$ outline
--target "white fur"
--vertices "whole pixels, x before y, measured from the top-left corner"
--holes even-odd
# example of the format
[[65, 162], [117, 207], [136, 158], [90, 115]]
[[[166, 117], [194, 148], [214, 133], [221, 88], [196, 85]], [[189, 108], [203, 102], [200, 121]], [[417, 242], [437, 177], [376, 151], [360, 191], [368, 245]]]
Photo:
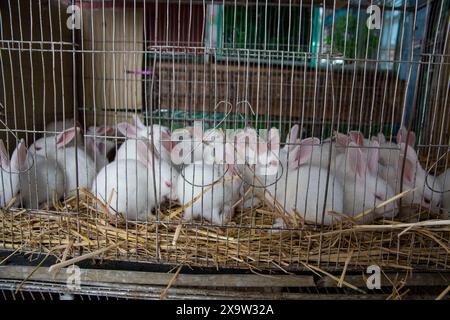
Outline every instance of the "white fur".
[[155, 162], [154, 174], [152, 164], [152, 155], [148, 144], [142, 141], [138, 141], [137, 152], [138, 159], [123, 159], [112, 162], [102, 169], [101, 169], [92, 185], [92, 191], [94, 195], [106, 205], [111, 198], [109, 205], [113, 212], [122, 213], [127, 220], [132, 221], [146, 221], [150, 215], [152, 210], [167, 198], [176, 199], [176, 185], [178, 174], [171, 166], [170, 164], [163, 160]]
[[[64, 173], [64, 188], [66, 197], [69, 196], [75, 195], [77, 187], [89, 189], [96, 174], [96, 165], [94, 162], [81, 147], [76, 148], [70, 145], [79, 132], [79, 128], [71, 128], [55, 136], [49, 137], [43, 140], [36, 141], [29, 149], [30, 152], [48, 159], [57, 161], [60, 168]], [[77, 182], [77, 174], [78, 176], [78, 185]]]
[[[443, 188], [440, 182], [436, 177], [429, 175], [427, 180], [428, 184], [425, 181], [427, 173], [423, 168], [418, 160], [417, 154], [411, 146], [401, 142], [400, 147], [400, 155], [395, 164], [395, 166], [388, 166], [380, 167], [380, 175], [387, 180], [388, 183], [398, 194], [402, 188], [402, 191], [416, 188], [416, 190], [408, 194], [402, 198], [402, 204], [414, 204], [423, 206], [434, 210], [440, 207], [442, 199], [442, 194], [441, 192]], [[403, 187], [400, 188], [401, 176], [403, 161], [405, 153], [406, 148], [406, 153], [405, 166], [403, 180]], [[439, 192], [434, 192], [433, 189]]]
[[[378, 174], [379, 167], [378, 163], [379, 159], [379, 143], [374, 141], [366, 153], [361, 150], [356, 143], [351, 142], [346, 153], [338, 156], [336, 160], [337, 168], [336, 175], [343, 184], [344, 190], [344, 213], [351, 215], [357, 215], [377, 206], [381, 203], [391, 198], [395, 195], [392, 187], [382, 178]], [[374, 219], [380, 216], [387, 218], [391, 218], [395, 216], [397, 212], [395, 203], [391, 203], [383, 207], [377, 209], [361, 219], [360, 222], [369, 223]]]
[[97, 172], [98, 172], [105, 166], [109, 163], [107, 155], [115, 146], [115, 142], [109, 139], [108, 138], [114, 134], [114, 127], [100, 126], [96, 127], [89, 127], [87, 134], [85, 137], [86, 143], [86, 152], [95, 163]]
[[445, 170], [442, 174], [438, 176], [437, 181], [441, 184], [443, 193], [442, 198], [442, 206], [445, 210], [450, 211], [450, 192], [444, 192], [450, 190], [450, 169]]
[[[137, 159], [137, 146], [136, 139], [145, 139], [149, 141], [152, 141], [155, 149], [163, 160], [170, 162], [171, 160], [170, 154], [171, 150], [170, 133], [169, 128], [155, 124], [151, 126], [145, 126], [137, 116], [133, 115], [135, 122], [134, 126], [127, 123], [121, 123], [117, 125], [118, 130], [128, 139], [119, 147], [116, 155], [115, 160], [128, 159]], [[152, 137], [152, 132], [153, 134], [153, 140]]]
[[14, 154], [22, 154], [17, 157], [26, 159], [19, 175], [20, 179], [20, 199], [17, 200], [23, 207], [30, 209], [39, 209], [43, 203], [52, 203], [53, 197], [58, 200], [64, 195], [64, 174], [57, 162], [53, 159], [34, 154], [27, 152], [24, 144], [22, 141]]
[[19, 166], [17, 156], [15, 156], [11, 159], [10, 159], [2, 140], [0, 140], [0, 157], [1, 161], [0, 176], [0, 207], [3, 207], [10, 203], [12, 199], [16, 196], [19, 190], [19, 176], [17, 173], [16, 168]]
[[[240, 179], [236, 177], [230, 181], [221, 180], [232, 178], [233, 174], [231, 169], [224, 175], [225, 170], [223, 165], [212, 165], [206, 164], [202, 161], [199, 161], [186, 167], [183, 172], [184, 177], [180, 174], [178, 181], [178, 198], [182, 206], [191, 203], [184, 211], [184, 218], [188, 219], [203, 218], [215, 224], [221, 225], [227, 223], [231, 220], [233, 213], [232, 205], [239, 199], [241, 183]], [[207, 187], [217, 181], [217, 183], [211, 188]], [[198, 195], [200, 198], [194, 202], [192, 202]]]

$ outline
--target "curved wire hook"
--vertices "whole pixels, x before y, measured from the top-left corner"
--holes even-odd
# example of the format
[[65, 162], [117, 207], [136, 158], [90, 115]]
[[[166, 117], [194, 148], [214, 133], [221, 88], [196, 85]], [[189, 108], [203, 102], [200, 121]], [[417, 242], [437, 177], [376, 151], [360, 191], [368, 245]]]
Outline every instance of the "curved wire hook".
[[[239, 101], [236, 105], [236, 110], [238, 113], [238, 115], [242, 117], [242, 114], [237, 111], [239, 111], [239, 107], [241, 104], [245, 104], [249, 107], [251, 112], [253, 116], [256, 116], [256, 114], [251, 105], [249, 101], [247, 100], [243, 100]], [[244, 119], [245, 121], [245, 118]]]
[[[186, 178], [183, 173], [184, 169], [186, 166], [184, 162], [185, 159], [195, 151], [198, 147], [204, 145], [202, 144], [209, 141], [205, 140], [212, 134], [212, 130], [206, 137], [204, 136], [203, 135], [203, 129], [202, 132], [202, 139], [201, 143], [199, 143], [187, 154], [186, 154], [182, 160], [181, 168], [180, 173], [184, 181], [193, 186], [198, 187], [207, 187], [215, 184], [219, 181], [223, 179], [227, 173], [229, 169], [229, 167], [225, 170], [223, 174], [216, 180], [211, 183], [203, 185], [200, 185], [194, 184], [186, 180]], [[212, 129], [218, 129], [219, 126], [226, 121], [226, 120], [233, 110], [233, 105], [228, 101], [222, 100], [215, 104], [214, 111], [216, 111], [218, 107], [222, 104], [225, 104], [226, 106], [230, 106], [229, 110], [226, 109], [225, 115], [223, 119], [216, 124]], [[218, 165], [220, 164], [215, 164]]]
[[440, 191], [436, 190], [430, 186], [428, 181], [428, 177], [432, 175], [431, 172], [444, 157], [450, 153], [450, 145], [449, 148], [441, 157], [440, 156], [426, 172], [427, 173], [426, 176], [425, 181], [426, 185], [431, 191], [442, 194], [450, 192], [450, 190]]
[[[220, 178], [212, 182], [213, 183], [203, 184], [203, 185], [191, 183], [191, 182], [187, 180], [183, 172], [186, 166], [183, 164], [182, 164], [180, 172], [180, 176], [182, 177], [184, 181], [192, 186], [196, 187], [200, 187], [202, 188], [212, 186], [224, 178], [227, 173], [229, 169], [229, 167], [227, 167], [225, 171], [221, 176]], [[216, 165], [226, 165], [224, 164], [215, 164]], [[202, 165], [202, 168], [204, 168], [204, 165]], [[213, 165], [214, 167], [214, 163]]]
[[[233, 109], [233, 108], [232, 104], [228, 101], [220, 100], [216, 105], [214, 109], [215, 110], [217, 109], [219, 105], [223, 103], [228, 106], [229, 105], [230, 105], [230, 109], [229, 111], [225, 113], [225, 117], [211, 129], [217, 129], [219, 125], [221, 125], [227, 118], [231, 113]], [[192, 150], [190, 150], [190, 152], [183, 157], [182, 161], [182, 165], [184, 164], [184, 160], [196, 150], [199, 146], [203, 145], [203, 143], [207, 142], [205, 138], [209, 137], [212, 133], [212, 131], [206, 136], [208, 137], [203, 137], [203, 125], [202, 128], [202, 138], [201, 143], [196, 144]]]

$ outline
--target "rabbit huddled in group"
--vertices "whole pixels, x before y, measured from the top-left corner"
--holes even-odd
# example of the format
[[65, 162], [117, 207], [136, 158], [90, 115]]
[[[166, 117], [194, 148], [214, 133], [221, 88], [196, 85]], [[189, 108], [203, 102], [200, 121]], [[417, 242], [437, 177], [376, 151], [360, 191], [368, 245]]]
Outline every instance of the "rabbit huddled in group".
[[[79, 147], [83, 144], [81, 125], [78, 121], [76, 123], [73, 118], [67, 119], [48, 123], [45, 127], [46, 132], [43, 137], [35, 141], [35, 144], [40, 144], [39, 141], [42, 141], [48, 137], [52, 136], [56, 136], [56, 135], [65, 131], [73, 127], [81, 128], [77, 132], [76, 139], [72, 139], [74, 140], [66, 146], [74, 146], [76, 141]], [[46, 151], [51, 151], [50, 149]]]
[[[400, 146], [399, 157], [393, 166], [380, 166], [380, 176], [384, 178], [395, 191], [396, 193], [400, 193], [401, 190], [405, 191], [409, 189], [415, 189], [415, 191], [409, 193], [403, 197], [402, 202], [404, 204], [417, 204], [430, 209], [438, 209], [441, 205], [443, 188], [440, 182], [436, 177], [427, 174], [426, 170], [421, 166], [416, 152], [411, 146], [401, 142]], [[403, 161], [405, 164], [404, 171], [402, 180], [402, 171]], [[403, 179], [403, 186], [400, 185]]]
[[[336, 131], [334, 139], [330, 138], [325, 139], [321, 142], [318, 138], [314, 143], [311, 156], [308, 160], [308, 164], [313, 166], [320, 167], [333, 171], [335, 167], [335, 160], [338, 155], [343, 153], [351, 141], [355, 141], [362, 142], [364, 138], [361, 138], [360, 133], [354, 131], [347, 134], [343, 134]], [[294, 125], [287, 136], [286, 146], [281, 151], [282, 160], [289, 152], [289, 150], [292, 150], [300, 143], [301, 139], [297, 138], [298, 136], [299, 129], [298, 125]]]
[[168, 128], [160, 125], [146, 126], [143, 124], [137, 115], [133, 115], [135, 126], [125, 122], [117, 124], [117, 128], [121, 134], [127, 138], [117, 151], [115, 160], [126, 159], [137, 159], [137, 146], [136, 139], [146, 139], [151, 142], [156, 150], [163, 160], [170, 162], [171, 160], [171, 155], [172, 145], [170, 132]]
[[[273, 128], [269, 130], [266, 148], [255, 136], [252, 140], [259, 143], [248, 144], [250, 150], [245, 153], [256, 157], [258, 161], [254, 167], [254, 176], [244, 175], [246, 179], [250, 178], [260, 183], [265, 197], [268, 202], [283, 207], [287, 213], [293, 215], [297, 213], [307, 221], [319, 224], [330, 224], [334, 221], [332, 216], [326, 215], [322, 218], [322, 208], [325, 212], [334, 211], [342, 212], [342, 186], [338, 183], [329, 183], [326, 190], [327, 170], [310, 164], [314, 146], [321, 143], [318, 138], [310, 138], [298, 141], [296, 137], [297, 128], [290, 132], [288, 141], [293, 142], [295, 138], [296, 145], [288, 144], [279, 152], [280, 140], [278, 129]], [[329, 195], [325, 203], [325, 190]], [[330, 181], [334, 180], [332, 175]]]
[[436, 178], [442, 187], [442, 191], [444, 192], [442, 195], [442, 208], [448, 212], [450, 212], [450, 169], [448, 169]]
[[[334, 179], [333, 175], [329, 175], [326, 169], [311, 164], [311, 159], [313, 152], [313, 146], [321, 142], [316, 138], [309, 138], [302, 140], [295, 146], [290, 145], [282, 151], [282, 156], [278, 153], [280, 141], [278, 129], [273, 128], [269, 130], [267, 142], [270, 146], [266, 149], [263, 144], [257, 148], [253, 147], [252, 154], [256, 154], [259, 161], [255, 166], [255, 175], [262, 184], [264, 191], [264, 195], [269, 203], [283, 207], [288, 214], [293, 215], [297, 213], [308, 222], [327, 225], [336, 220], [326, 213], [322, 220], [322, 213], [332, 211], [342, 212], [343, 202], [342, 185]], [[325, 193], [329, 194], [325, 202]], [[292, 133], [288, 139], [293, 139]], [[326, 182], [329, 177], [328, 188]], [[284, 155], [288, 150], [288, 154]]]
[[[178, 178], [177, 189], [177, 196], [182, 206], [186, 206], [183, 217], [186, 219], [203, 218], [215, 224], [220, 225], [228, 223], [231, 219], [233, 214], [233, 206], [240, 197], [241, 182], [235, 164], [220, 163], [206, 164], [203, 159], [186, 166]], [[234, 152], [234, 145], [227, 143], [225, 147], [226, 152], [230, 159]]]
[[108, 156], [109, 152], [115, 148], [115, 142], [107, 138], [114, 135], [116, 129], [112, 126], [97, 126], [95, 127], [89, 127], [87, 131], [85, 136], [85, 140], [86, 152], [95, 163], [97, 172], [101, 170], [105, 166], [109, 163]]
[[[194, 121], [193, 125], [170, 132], [169, 128], [159, 125], [145, 126], [137, 115], [133, 115], [134, 125], [124, 122], [114, 126], [89, 127], [84, 138], [79, 127], [67, 127], [68, 121], [55, 122], [46, 126], [55, 134], [48, 134], [34, 142], [27, 151], [23, 140], [19, 143], [10, 160], [0, 140], [2, 171], [1, 202], [3, 207], [14, 198], [24, 207], [34, 209], [56, 197], [69, 196], [79, 187], [90, 188], [97, 197], [113, 211], [123, 213], [129, 220], [146, 221], [154, 208], [167, 199], [178, 199], [184, 207], [184, 219], [202, 218], [216, 224], [223, 224], [232, 220], [235, 203], [246, 209], [258, 205], [261, 199], [284, 210], [288, 215], [299, 215], [311, 223], [329, 225], [343, 218], [328, 212], [332, 211], [351, 216], [367, 213], [357, 223], [371, 223], [376, 217], [393, 218], [398, 212], [397, 203], [389, 200], [402, 190], [416, 189], [402, 197], [402, 203], [417, 204], [434, 209], [439, 208], [450, 209], [450, 201], [442, 191], [450, 188], [450, 180], [445, 173], [438, 177], [431, 176], [421, 167], [414, 147], [416, 140], [415, 134], [403, 127], [397, 133], [397, 143], [388, 141], [381, 131], [369, 140], [359, 131], [335, 132], [332, 137], [323, 140], [313, 137], [301, 139], [299, 125], [292, 126], [286, 139], [285, 145], [280, 149], [280, 131], [274, 127], [262, 133], [261, 138], [254, 128], [248, 126], [234, 131], [229, 137], [218, 128], [204, 130], [203, 121]], [[115, 150], [117, 142], [113, 141], [118, 130], [126, 139], [118, 149], [114, 162], [109, 164], [108, 153]], [[74, 148], [73, 141], [80, 138], [79, 148]], [[403, 160], [406, 164], [403, 176], [401, 176]], [[246, 199], [249, 189], [253, 189], [251, 197]], [[404, 186], [399, 186], [401, 178]]]
[[2, 140], [0, 140], [0, 165], [1, 163], [0, 174], [1, 181], [0, 188], [0, 207], [2, 208], [8, 205], [17, 195], [19, 191], [19, 168], [24, 166], [19, 162], [17, 153], [13, 155], [10, 160], [9, 155]]
[[172, 155], [172, 161], [175, 166], [179, 169], [184, 165], [190, 164], [199, 161], [203, 160], [203, 154], [205, 145], [203, 142], [204, 138], [203, 125], [201, 121], [194, 121], [193, 126], [189, 126], [184, 128], [178, 129], [175, 130], [172, 135], [174, 144]]
[[27, 151], [24, 140], [22, 140], [12, 155], [16, 156], [20, 165], [19, 183], [20, 193], [18, 201], [23, 207], [31, 209], [39, 209], [43, 203], [52, 203], [52, 199], [58, 200], [64, 195], [64, 172], [53, 158], [46, 158], [38, 154], [32, 154]]
[[63, 132], [56, 135], [37, 140], [33, 145], [29, 147], [29, 152], [43, 157], [47, 159], [55, 160], [64, 173], [64, 187], [65, 195], [68, 196], [75, 195], [77, 187], [84, 188], [90, 188], [93, 180], [96, 175], [96, 165], [92, 159], [87, 154], [81, 146], [79, 147], [70, 146], [71, 143], [79, 133], [80, 129], [78, 128], [72, 127]]
[[2, 160], [2, 178], [1, 194], [2, 206], [6, 205], [13, 197], [17, 197], [14, 205], [20, 205], [25, 208], [32, 209], [39, 209], [41, 204], [51, 202], [54, 197], [57, 201], [62, 197], [64, 190], [64, 174], [55, 161], [38, 155], [28, 153], [24, 140], [20, 141], [12, 156], [10, 162], [8, 158], [2, 141], [0, 139], [0, 152]]
[[415, 133], [411, 131], [408, 135], [408, 131], [405, 127], [401, 127], [398, 132], [396, 139], [397, 143], [392, 142], [387, 140], [383, 133], [379, 132], [376, 136], [372, 137], [372, 141], [377, 141], [380, 145], [380, 159], [379, 161], [381, 165], [386, 166], [393, 167], [396, 171], [398, 168], [398, 160], [400, 157], [400, 144], [402, 143], [414, 148], [416, 139]]
[[[414, 132], [407, 130], [403, 125], [399, 130], [396, 137], [396, 143], [387, 140], [383, 133], [379, 133], [371, 138], [372, 142], [376, 142], [379, 155], [378, 176], [388, 183], [389, 187], [397, 194], [401, 191], [406, 191], [412, 189], [416, 191], [406, 194], [401, 200], [402, 204], [411, 205], [421, 205], [438, 214], [442, 203], [442, 181], [427, 173], [422, 167], [419, 161], [414, 147], [416, 143], [416, 136]], [[402, 169], [404, 159], [405, 161], [405, 168], [403, 176], [403, 185], [401, 189], [400, 185]], [[360, 139], [359, 139], [361, 147], [368, 147], [366, 138], [362, 144]], [[407, 213], [411, 212], [403, 207], [402, 212]]]
[[150, 217], [151, 211], [166, 199], [176, 199], [176, 185], [178, 174], [176, 170], [166, 161], [162, 159], [150, 142], [143, 140], [136, 140], [136, 152], [137, 159], [120, 159], [116, 160], [100, 170], [93, 183], [91, 189], [94, 195], [115, 213], [123, 213], [125, 217], [128, 221], [146, 221]]
[[[358, 215], [385, 202], [395, 196], [393, 188], [382, 178], [379, 175], [379, 143], [375, 141], [371, 141], [367, 152], [363, 152], [360, 146], [354, 142], [350, 142], [347, 152], [338, 156], [336, 160], [336, 177], [343, 183], [344, 191], [344, 212], [349, 215]], [[372, 210], [359, 221], [367, 223], [379, 216], [387, 218], [393, 218], [397, 213], [395, 203], [390, 203], [382, 207]]]

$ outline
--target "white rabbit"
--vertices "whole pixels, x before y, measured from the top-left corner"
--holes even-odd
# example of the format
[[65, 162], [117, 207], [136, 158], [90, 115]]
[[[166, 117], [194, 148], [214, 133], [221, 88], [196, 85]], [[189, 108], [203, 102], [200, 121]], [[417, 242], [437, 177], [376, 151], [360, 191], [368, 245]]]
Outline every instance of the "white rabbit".
[[[47, 159], [51, 159], [56, 160], [59, 166], [65, 175], [64, 188], [67, 197], [75, 194], [77, 187], [84, 188], [90, 188], [92, 182], [96, 175], [96, 165], [94, 162], [81, 147], [77, 148], [69, 146], [77, 135], [80, 129], [78, 128], [71, 128], [53, 137], [48, 137], [42, 141], [36, 141], [29, 149], [30, 152], [41, 156]], [[77, 175], [78, 177], [78, 185], [77, 182]], [[78, 172], [76, 169], [78, 165]]]
[[377, 141], [380, 145], [380, 163], [384, 166], [389, 166], [393, 167], [397, 169], [398, 165], [398, 160], [400, 156], [400, 144], [402, 143], [407, 144], [412, 147], [414, 147], [416, 140], [415, 132], [410, 132], [409, 136], [406, 127], [401, 127], [397, 134], [397, 143], [387, 141], [383, 133], [378, 133], [376, 137], [372, 137], [372, 141]]
[[[351, 142], [346, 154], [339, 155], [336, 160], [336, 167], [337, 165], [336, 175], [343, 184], [344, 190], [344, 213], [350, 215], [357, 215], [377, 206], [394, 196], [394, 190], [384, 179], [379, 176], [379, 167], [378, 163], [379, 159], [379, 145], [377, 141], [372, 141], [366, 154], [356, 143]], [[397, 212], [395, 203], [390, 203], [383, 207], [374, 210], [361, 219], [360, 222], [365, 223], [369, 223], [379, 216], [383, 216], [386, 218], [393, 218]]]
[[450, 211], [450, 192], [445, 192], [450, 190], [450, 169], [445, 170], [442, 174], [438, 176], [437, 181], [441, 184], [443, 193], [442, 196], [442, 206], [444, 210]]
[[39, 209], [40, 205], [44, 203], [52, 203], [53, 196], [57, 201], [61, 198], [64, 192], [64, 174], [55, 160], [27, 152], [25, 143], [22, 139], [13, 154], [13, 158], [18, 159], [19, 167], [15, 168], [19, 174], [19, 184], [20, 192], [18, 202], [24, 207], [30, 209]]
[[386, 140], [386, 138], [383, 133], [379, 132], [376, 136], [372, 137], [372, 141], [376, 141], [380, 144], [379, 159], [380, 164], [384, 166], [394, 166], [397, 162], [399, 157], [400, 149], [399, 145], [393, 142], [389, 141]]
[[[267, 149], [267, 139], [277, 140], [279, 145], [279, 134], [278, 129], [273, 128], [269, 130], [268, 135], [266, 140], [258, 136], [257, 132], [254, 128], [247, 127], [235, 131], [226, 137], [230, 142], [226, 143], [233, 146], [235, 153], [233, 156], [237, 171], [243, 179], [241, 187], [241, 195], [245, 195], [244, 201], [239, 204], [239, 208], [252, 208], [260, 204], [260, 199], [255, 195], [262, 192], [265, 184], [265, 177], [261, 178], [262, 175], [261, 171], [272, 170], [277, 171], [281, 156], [278, 151], [274, 152]], [[219, 138], [215, 145], [216, 149], [216, 154], [219, 158], [223, 153], [221, 146], [224, 142], [219, 141], [224, 138]], [[252, 187], [253, 189], [249, 192]]]
[[[177, 192], [178, 198], [182, 206], [188, 205], [184, 212], [184, 218], [188, 219], [203, 218], [217, 225], [227, 224], [232, 218], [233, 214], [233, 206], [240, 197], [241, 180], [237, 174], [234, 164], [229, 161], [225, 164], [216, 163], [212, 165], [207, 164], [203, 161], [198, 161], [193, 164], [188, 165], [178, 177]], [[232, 157], [234, 148], [231, 144], [227, 144], [225, 148], [228, 155]]]
[[[268, 202], [273, 204], [274, 198], [289, 214], [294, 215], [296, 212], [308, 222], [312, 222], [316, 224], [322, 224], [322, 214], [325, 210], [325, 214], [323, 218], [323, 224], [328, 225], [339, 220], [337, 218], [327, 214], [328, 211], [343, 212], [343, 193], [341, 184], [334, 177], [330, 172], [328, 187], [327, 186], [327, 178], [328, 173], [326, 169], [312, 165], [311, 161], [314, 145], [320, 141], [316, 138], [308, 138], [301, 141], [290, 153], [288, 159], [288, 164], [289, 170], [280, 167], [277, 174], [268, 176], [270, 180], [265, 195]], [[325, 200], [325, 194], [327, 190], [327, 197]], [[280, 179], [274, 183], [278, 177]], [[275, 224], [278, 225], [280, 221]]]
[[115, 160], [128, 159], [137, 159], [136, 139], [145, 139], [153, 143], [155, 150], [160, 154], [162, 159], [167, 162], [171, 161], [171, 155], [170, 155], [172, 148], [171, 135], [169, 129], [165, 127], [157, 125], [153, 125], [153, 142], [151, 133], [152, 135], [151, 127], [147, 127], [142, 124], [137, 116], [133, 115], [136, 122], [136, 127], [126, 122], [117, 124], [117, 128], [127, 139], [120, 147], [117, 152]]
[[401, 144], [403, 143], [410, 146], [410, 147], [414, 148], [414, 147], [416, 143], [416, 136], [414, 132], [412, 131], [409, 132], [409, 136], [408, 133], [408, 129], [407, 131], [406, 127], [402, 126], [399, 130], [397, 134], [397, 144]]
[[[319, 139], [315, 138], [313, 146], [312, 154], [307, 163], [313, 166], [319, 167], [333, 171], [335, 166], [335, 160], [338, 155], [343, 153], [348, 144], [353, 140], [352, 133], [348, 135], [337, 132], [335, 134], [335, 141], [329, 138], [322, 141], [322, 144]], [[296, 144], [298, 145], [301, 140], [297, 139]]]
[[[400, 185], [403, 162], [403, 159], [405, 158], [405, 164], [403, 179], [403, 186], [402, 191], [417, 188], [415, 191], [408, 194], [402, 198], [402, 204], [420, 204], [425, 207], [430, 208], [433, 210], [440, 207], [442, 198], [442, 186], [438, 179], [432, 175], [428, 175], [421, 165], [418, 159], [417, 154], [411, 146], [401, 142], [400, 147], [400, 155], [394, 167], [390, 166], [380, 166], [380, 174], [389, 184], [395, 191], [396, 193], [400, 193]], [[406, 158], [404, 157], [405, 154], [405, 148], [406, 150]]]
[[[287, 137], [286, 145], [279, 151], [280, 141], [280, 137], [278, 129], [272, 127], [268, 132], [266, 139], [258, 136], [255, 129], [248, 127], [243, 130], [238, 131], [235, 135], [236, 149], [240, 160], [238, 167], [243, 174], [245, 187], [255, 186], [259, 188], [275, 182], [267, 176], [275, 175], [278, 171], [286, 173], [285, 171], [290, 170], [289, 163], [297, 157], [293, 151], [297, 146], [301, 144], [301, 140], [297, 138], [299, 129], [298, 125], [294, 125]], [[246, 208], [252, 205], [259, 203], [257, 197], [244, 202], [243, 207]], [[320, 141], [317, 139], [313, 141], [320, 144]], [[297, 164], [294, 169], [298, 167]]]
[[[74, 127], [74, 123], [75, 123], [73, 118], [63, 120], [59, 121], [53, 122], [48, 123], [45, 127], [46, 132], [42, 138], [38, 139], [35, 143], [42, 140], [47, 138], [48, 137], [54, 136], [64, 131], [73, 127]], [[83, 144], [83, 139], [81, 127], [81, 124], [77, 121], [75, 126], [81, 129], [77, 132], [77, 145], [80, 146]], [[68, 145], [69, 146], [74, 146], [75, 144], [75, 139]]]
[[110, 140], [109, 140], [107, 136], [112, 136], [114, 133], [114, 127], [106, 126], [100, 126], [96, 127], [89, 127], [89, 128], [85, 137], [86, 143], [86, 151], [89, 156], [93, 159], [96, 165], [97, 172], [109, 163], [108, 157], [108, 153], [115, 147], [115, 142]]
[[[136, 127], [138, 131], [138, 135], [142, 137], [147, 137], [159, 154], [164, 161], [170, 162], [170, 152], [173, 146], [172, 146], [170, 130], [168, 127], [157, 124], [146, 126], [145, 125], [136, 114], [132, 114], [132, 118], [134, 119]], [[153, 140], [151, 139], [153, 134]]]
[[[159, 160], [159, 154], [153, 152], [148, 142], [141, 140], [137, 140], [137, 155], [138, 159], [123, 159], [115, 161], [109, 164], [100, 171], [93, 183], [92, 187], [92, 191], [95, 196], [105, 204], [108, 204], [115, 213], [122, 213], [128, 221], [146, 221], [155, 207], [168, 198], [176, 200], [176, 184], [178, 176], [177, 172], [172, 168], [170, 164], [163, 160]], [[155, 156], [155, 162], [153, 162], [153, 156]]]
[[[64, 132], [70, 132], [71, 135], [73, 130], [74, 134], [75, 132], [78, 147], [81, 147], [83, 144], [83, 140], [81, 131], [81, 127], [69, 127], [64, 131], [53, 131], [38, 139], [34, 141], [34, 143], [29, 146], [28, 151], [32, 153], [38, 154], [45, 157], [49, 155], [55, 154], [57, 149], [57, 143], [62, 141], [57, 141], [58, 137], [62, 138]], [[72, 138], [70, 142], [65, 145], [66, 147], [73, 146], [75, 139]], [[59, 130], [58, 128], [54, 130]]]
[[[277, 155], [279, 147], [279, 131], [273, 128], [269, 130], [267, 142], [271, 145], [266, 148], [260, 143], [257, 149], [253, 147], [253, 152], [257, 154], [257, 162], [255, 166], [255, 174], [262, 186], [267, 201], [272, 204], [276, 201], [280, 206], [285, 208], [287, 213], [293, 215], [297, 212], [307, 221], [321, 224], [323, 210], [342, 212], [343, 204], [342, 185], [330, 174], [330, 181], [326, 190], [327, 170], [310, 164], [314, 145], [321, 142], [316, 138], [309, 138], [302, 140], [297, 140], [298, 144], [291, 148], [292, 144], [285, 148]], [[327, 225], [338, 220], [327, 214], [323, 219], [323, 223]], [[295, 129], [290, 134], [288, 140], [294, 140]], [[325, 193], [327, 189], [328, 195], [325, 202]], [[275, 225], [279, 225], [281, 220], [278, 220]]]
[[171, 160], [173, 164], [179, 168], [183, 165], [191, 164], [197, 161], [201, 161], [203, 158], [204, 149], [205, 145], [203, 142], [203, 136], [204, 138], [202, 122], [200, 121], [194, 121], [193, 126], [175, 130], [172, 135], [173, 140], [176, 144], [173, 149], [172, 156]]
[[[49, 123], [45, 126], [46, 131], [48, 131], [48, 135], [55, 135], [64, 131], [72, 127], [73, 127], [75, 122], [73, 118], [62, 120], [58, 121], [54, 121]], [[77, 123], [77, 127], [81, 127], [80, 123], [78, 121]]]
[[17, 169], [19, 167], [23, 167], [24, 163], [19, 163], [17, 158], [17, 154], [10, 159], [2, 140], [0, 140], [0, 158], [1, 162], [0, 175], [0, 207], [2, 208], [9, 204], [14, 197], [16, 197], [19, 191], [19, 175]]
[[[283, 164], [288, 165], [289, 162], [288, 158], [297, 157], [295, 153], [290, 154], [290, 152], [294, 150], [298, 146], [305, 143], [313, 147], [311, 156], [307, 161], [307, 163], [317, 167], [328, 168], [329, 154], [330, 150], [332, 151], [331, 164], [331, 168], [335, 168], [334, 161], [337, 154], [342, 153], [343, 148], [336, 148], [336, 145], [343, 147], [347, 146], [351, 140], [349, 136], [336, 132], [336, 143], [331, 143], [331, 139], [327, 139], [322, 142], [322, 144], [318, 138], [309, 138], [302, 140], [298, 138], [299, 129], [298, 125], [294, 125], [287, 136], [286, 145], [281, 150], [280, 155], [280, 159]], [[332, 148], [330, 149], [330, 143]]]

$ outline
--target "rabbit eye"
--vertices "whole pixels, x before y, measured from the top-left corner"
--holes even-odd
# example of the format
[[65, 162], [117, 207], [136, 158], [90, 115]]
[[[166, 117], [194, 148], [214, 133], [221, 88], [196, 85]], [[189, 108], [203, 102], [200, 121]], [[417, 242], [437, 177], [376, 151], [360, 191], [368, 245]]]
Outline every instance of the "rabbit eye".
[[426, 204], [431, 204], [431, 200], [427, 198], [424, 198], [425, 205]]
[[385, 201], [384, 196], [379, 195], [375, 195], [375, 198], [380, 201], [384, 201], [384, 199]]
[[165, 181], [165, 185], [169, 188], [173, 187], [172, 186], [172, 183], [168, 181]]

